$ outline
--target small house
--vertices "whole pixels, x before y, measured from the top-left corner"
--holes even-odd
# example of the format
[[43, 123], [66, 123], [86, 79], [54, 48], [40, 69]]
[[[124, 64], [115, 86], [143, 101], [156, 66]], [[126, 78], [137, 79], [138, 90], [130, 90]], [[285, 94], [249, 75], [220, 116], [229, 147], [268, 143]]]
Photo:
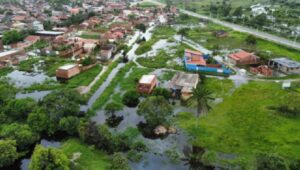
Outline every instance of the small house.
[[155, 75], [143, 75], [139, 81], [138, 85], [137, 90], [139, 93], [148, 94], [150, 94], [153, 90], [155, 87], [157, 83], [157, 79]]
[[221, 38], [227, 37], [229, 34], [227, 31], [223, 30], [217, 30], [219, 31], [215, 31], [214, 33], [216, 37]]
[[230, 54], [228, 57], [229, 62], [236, 65], [245, 65], [258, 64], [260, 62], [260, 58], [252, 53], [250, 53], [242, 50], [240, 51], [239, 52]]
[[170, 82], [169, 85], [169, 87], [174, 95], [178, 97], [181, 96], [181, 98], [185, 100], [192, 96], [192, 91], [197, 85], [199, 81], [199, 76], [198, 74], [194, 74], [181, 72], [177, 72], [173, 77]]
[[66, 65], [65, 65], [61, 67], [59, 67], [56, 71], [56, 76], [59, 80], [60, 79], [66, 80], [71, 78], [75, 76], [80, 73], [80, 69], [78, 65], [76, 64], [68, 64]]
[[102, 47], [101, 46], [100, 55], [100, 60], [105, 61], [110, 60], [112, 57], [114, 52], [116, 52], [116, 46], [114, 45], [107, 45]]
[[274, 71], [278, 71], [287, 74], [300, 74], [300, 63], [286, 58], [277, 58], [269, 60], [268, 65], [269, 67], [273, 68]]

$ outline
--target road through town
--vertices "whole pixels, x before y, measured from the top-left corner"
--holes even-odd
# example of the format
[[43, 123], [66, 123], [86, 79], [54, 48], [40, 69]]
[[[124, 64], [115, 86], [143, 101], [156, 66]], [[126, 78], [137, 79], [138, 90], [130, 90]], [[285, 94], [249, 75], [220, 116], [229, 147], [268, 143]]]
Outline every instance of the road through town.
[[[264, 32], [253, 29], [248, 27], [242, 26], [235, 24], [223, 21], [213, 18], [203, 15], [192, 12], [187, 10], [181, 9], [180, 8], [180, 12], [202, 19], [206, 19], [211, 21], [214, 23], [230, 28], [237, 31], [246, 33], [251, 34], [260, 38], [277, 43], [288, 47], [300, 50], [300, 43], [281, 37]], [[161, 5], [165, 5], [162, 3], [158, 2], [154, 0], [144, 0], [147, 1]]]

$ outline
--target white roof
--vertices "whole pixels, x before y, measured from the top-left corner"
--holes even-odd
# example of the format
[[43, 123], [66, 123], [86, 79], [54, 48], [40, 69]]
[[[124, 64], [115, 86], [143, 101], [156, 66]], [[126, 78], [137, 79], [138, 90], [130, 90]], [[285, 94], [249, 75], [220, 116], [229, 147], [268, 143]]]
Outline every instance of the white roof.
[[35, 33], [40, 34], [53, 35], [59, 35], [64, 34], [64, 32], [54, 31], [38, 31]]
[[0, 58], [2, 57], [6, 57], [5, 56], [13, 54], [18, 52], [18, 50], [12, 50], [8, 51], [2, 52], [0, 54]]
[[59, 67], [59, 69], [64, 70], [68, 70], [74, 67], [76, 67], [76, 64], [69, 64]]
[[143, 75], [141, 79], [139, 81], [140, 84], [151, 84], [153, 80], [154, 80], [156, 76], [154, 75]]

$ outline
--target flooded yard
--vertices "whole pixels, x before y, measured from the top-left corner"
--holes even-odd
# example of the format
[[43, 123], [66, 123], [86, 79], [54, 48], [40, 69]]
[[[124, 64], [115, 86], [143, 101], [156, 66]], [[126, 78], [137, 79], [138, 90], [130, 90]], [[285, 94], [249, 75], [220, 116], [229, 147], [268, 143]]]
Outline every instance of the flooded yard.
[[29, 73], [21, 71], [15, 70], [7, 75], [6, 77], [10, 79], [12, 83], [13, 83], [19, 88], [24, 88], [29, 87], [34, 84], [37, 83], [43, 83], [45, 80], [50, 79], [56, 80], [52, 77], [48, 77], [46, 74], [42, 73]]

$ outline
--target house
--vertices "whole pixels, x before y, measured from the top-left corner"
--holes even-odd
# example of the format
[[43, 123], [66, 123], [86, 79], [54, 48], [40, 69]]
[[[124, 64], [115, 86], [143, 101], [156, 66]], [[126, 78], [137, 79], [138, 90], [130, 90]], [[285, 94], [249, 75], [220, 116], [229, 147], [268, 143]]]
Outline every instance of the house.
[[63, 33], [65, 32], [51, 31], [36, 31], [35, 34], [40, 36], [42, 39], [47, 39], [48, 41], [48, 39], [52, 40], [57, 36], [65, 34]]
[[245, 65], [258, 64], [260, 62], [260, 58], [252, 53], [250, 53], [242, 50], [240, 51], [239, 52], [230, 54], [228, 57], [229, 62], [236, 65]]
[[102, 47], [101, 46], [100, 55], [100, 60], [105, 61], [106, 61], [112, 58], [113, 54], [116, 50], [116, 46], [114, 45], [107, 45]]
[[275, 71], [282, 72], [286, 74], [300, 74], [300, 63], [286, 58], [277, 58], [269, 60], [268, 65], [270, 67]]
[[183, 61], [184, 61], [185, 66], [186, 70], [191, 71], [208, 73], [212, 73], [228, 75], [231, 73], [231, 70], [227, 68], [222, 64], [221, 64], [216, 61], [214, 62], [216, 63], [209, 63], [208, 58], [209, 60], [210, 56], [209, 54], [203, 54], [203, 53], [198, 51], [194, 51], [186, 49], [184, 53]]
[[195, 89], [199, 81], [199, 77], [198, 74], [194, 74], [181, 72], [177, 72], [173, 77], [170, 82], [169, 84], [169, 88], [171, 89], [173, 95], [178, 97], [182, 96], [180, 97], [185, 100], [192, 96], [192, 91], [194, 87]]
[[57, 79], [59, 79], [66, 80], [71, 78], [75, 76], [80, 73], [80, 69], [78, 65], [76, 64], [68, 64], [66, 65], [65, 65], [61, 67], [59, 67], [56, 71], [56, 75]]
[[19, 61], [17, 57], [22, 54], [23, 51], [19, 50], [9, 50], [11, 51], [0, 52], [0, 68], [2, 68], [9, 65], [15, 65], [19, 63]]
[[157, 79], [155, 75], [143, 75], [139, 81], [138, 85], [137, 90], [139, 93], [148, 94], [150, 94], [153, 90], [155, 87], [157, 83]]
[[221, 38], [227, 37], [229, 34], [227, 31], [223, 30], [217, 30], [219, 31], [215, 31], [214, 33], [216, 37]]
[[27, 36], [24, 40], [25, 42], [31, 44], [31, 45], [35, 43], [40, 40], [40, 36], [36, 36], [31, 35]]
[[69, 9], [69, 12], [73, 15], [75, 15], [79, 13], [80, 12], [80, 8], [73, 8]]

